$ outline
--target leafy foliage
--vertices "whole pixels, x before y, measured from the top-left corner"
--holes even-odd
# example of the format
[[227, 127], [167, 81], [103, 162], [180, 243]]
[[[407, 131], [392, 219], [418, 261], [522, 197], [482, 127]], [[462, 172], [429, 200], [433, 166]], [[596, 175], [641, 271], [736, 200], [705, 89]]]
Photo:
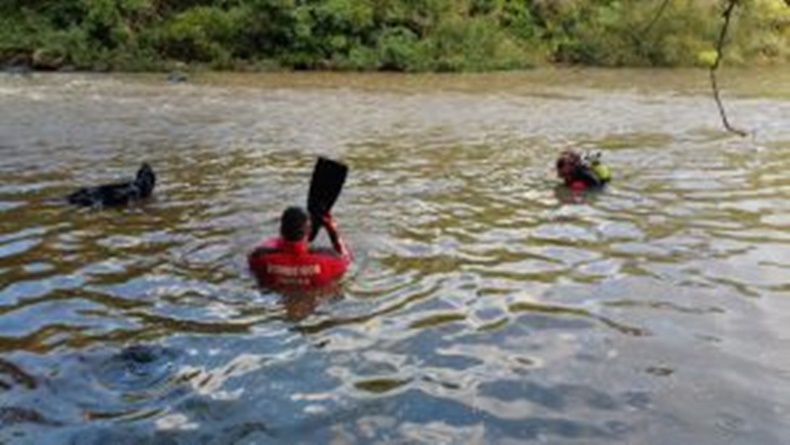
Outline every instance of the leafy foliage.
[[[677, 66], [709, 63], [724, 0], [92, 0], [3, 0], [0, 4], [0, 63], [19, 63], [36, 55], [81, 69], [166, 69], [177, 61], [229, 70], [241, 66], [278, 66], [296, 69], [337, 69], [415, 71], [467, 71], [522, 68], [549, 61], [608, 66]], [[741, 0], [728, 49], [730, 63], [790, 61], [790, 0]]]

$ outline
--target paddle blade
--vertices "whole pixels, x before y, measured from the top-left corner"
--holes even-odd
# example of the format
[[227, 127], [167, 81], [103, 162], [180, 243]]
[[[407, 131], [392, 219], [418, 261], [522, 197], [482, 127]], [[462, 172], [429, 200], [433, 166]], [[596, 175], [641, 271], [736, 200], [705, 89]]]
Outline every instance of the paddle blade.
[[311, 216], [311, 226], [310, 241], [315, 239], [321, 226], [321, 217], [330, 211], [341, 193], [348, 172], [348, 168], [345, 164], [323, 157], [319, 157], [315, 165], [310, 185], [307, 202], [307, 209]]

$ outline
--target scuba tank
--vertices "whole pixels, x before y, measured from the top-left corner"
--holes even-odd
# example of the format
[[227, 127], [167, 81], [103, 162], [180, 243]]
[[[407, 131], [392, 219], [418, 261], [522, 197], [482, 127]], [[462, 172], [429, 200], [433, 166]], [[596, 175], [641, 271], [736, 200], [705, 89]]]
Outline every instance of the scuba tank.
[[603, 182], [609, 182], [611, 179], [611, 169], [600, 160], [601, 156], [601, 152], [598, 152], [592, 155], [588, 153], [584, 157], [584, 162], [595, 175]]

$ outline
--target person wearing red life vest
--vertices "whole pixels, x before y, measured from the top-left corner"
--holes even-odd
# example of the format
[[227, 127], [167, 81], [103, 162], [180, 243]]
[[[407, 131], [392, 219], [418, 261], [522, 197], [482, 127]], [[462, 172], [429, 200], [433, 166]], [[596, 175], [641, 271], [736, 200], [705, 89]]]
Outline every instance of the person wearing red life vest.
[[573, 151], [564, 151], [560, 155], [556, 162], [556, 168], [558, 177], [562, 179], [566, 187], [574, 191], [579, 191], [593, 189], [600, 189], [609, 181], [610, 175], [608, 167], [604, 166], [596, 159], [595, 165], [591, 165], [584, 160], [581, 155]]
[[329, 235], [333, 249], [309, 247], [310, 218], [306, 211], [299, 207], [289, 207], [282, 214], [280, 226], [280, 236], [265, 240], [256, 245], [248, 256], [249, 268], [260, 286], [275, 289], [316, 289], [337, 281], [346, 271], [351, 261], [351, 255], [340, 236], [335, 222], [329, 213], [322, 217], [322, 223]]

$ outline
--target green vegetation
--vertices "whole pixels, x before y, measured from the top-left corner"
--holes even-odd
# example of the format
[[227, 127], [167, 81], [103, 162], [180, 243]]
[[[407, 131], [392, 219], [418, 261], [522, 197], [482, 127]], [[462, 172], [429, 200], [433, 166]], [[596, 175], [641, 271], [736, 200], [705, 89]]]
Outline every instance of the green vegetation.
[[[724, 0], [271, 0], [1, 0], [0, 5], [0, 64], [26, 64], [41, 69], [73, 68], [91, 70], [165, 70], [186, 64], [218, 69], [330, 69], [420, 71], [475, 71], [523, 68], [546, 63], [562, 63], [607, 66], [685, 66], [710, 64], [714, 57]], [[782, 0], [740, 0], [727, 47], [728, 63], [787, 62], [790, 58], [790, 7]]]

